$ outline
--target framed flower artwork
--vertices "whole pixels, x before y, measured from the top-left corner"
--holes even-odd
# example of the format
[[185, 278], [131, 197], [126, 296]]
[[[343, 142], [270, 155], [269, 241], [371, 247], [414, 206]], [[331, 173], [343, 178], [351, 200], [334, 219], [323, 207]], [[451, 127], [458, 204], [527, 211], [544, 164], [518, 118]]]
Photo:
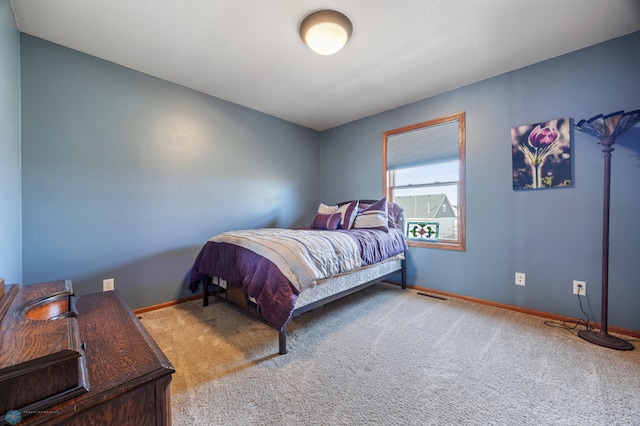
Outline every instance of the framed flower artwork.
[[512, 153], [512, 159], [513, 169], [512, 173], [513, 189], [518, 190], [550, 188], [555, 187], [572, 187], [572, 183], [571, 118], [562, 118], [548, 121], [515, 127], [511, 129]]

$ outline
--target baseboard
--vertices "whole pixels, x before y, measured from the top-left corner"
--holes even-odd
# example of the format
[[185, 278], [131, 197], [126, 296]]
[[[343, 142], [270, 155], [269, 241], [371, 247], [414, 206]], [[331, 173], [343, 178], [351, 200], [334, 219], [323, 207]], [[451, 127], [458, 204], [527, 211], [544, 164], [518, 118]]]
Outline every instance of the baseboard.
[[[579, 321], [575, 318], [558, 315], [536, 310], [519, 307], [490, 301], [438, 290], [412, 285], [407, 285], [407, 288], [426, 292], [441, 296], [449, 297], [489, 306], [527, 314], [547, 319], [566, 322], [574, 322]], [[163, 308], [176, 305], [194, 300], [201, 299], [203, 295], [195, 295], [184, 298], [134, 310], [134, 313], [137, 315]], [[637, 331], [608, 325], [609, 332], [636, 338], [640, 338], [640, 331]], [[593, 323], [594, 329], [599, 329], [600, 323]], [[400, 283], [392, 281], [384, 281], [392, 284], [401, 285]]]
[[162, 303], [146, 307], [139, 308], [132, 311], [137, 315], [138, 315], [152, 311], [188, 302], [193, 300], [202, 299], [202, 295], [196, 295], [188, 297]]
[[[460, 295], [453, 293], [412, 285], [407, 285], [407, 287], [412, 289], [430, 293], [436, 295], [454, 298], [493, 307], [509, 310], [556, 321], [571, 322], [576, 322], [578, 319], [546, 312], [509, 305], [472, 297]], [[609, 325], [608, 330], [609, 332], [636, 338], [640, 338], [640, 331], [622, 328]], [[595, 329], [599, 329], [600, 323], [591, 323]], [[400, 285], [398, 282], [389, 282], [393, 284]]]

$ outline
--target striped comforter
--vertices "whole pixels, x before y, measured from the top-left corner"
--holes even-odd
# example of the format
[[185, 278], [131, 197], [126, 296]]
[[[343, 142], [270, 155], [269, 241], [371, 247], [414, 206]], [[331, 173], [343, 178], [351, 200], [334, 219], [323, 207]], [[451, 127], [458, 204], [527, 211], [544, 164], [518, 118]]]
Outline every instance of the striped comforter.
[[225, 232], [208, 240], [217, 243], [227, 243], [246, 248], [271, 261], [296, 288], [299, 292], [316, 284], [318, 280], [329, 278], [338, 274], [357, 269], [362, 263], [359, 246], [354, 239], [344, 233], [329, 231], [267, 228], [263, 229]]

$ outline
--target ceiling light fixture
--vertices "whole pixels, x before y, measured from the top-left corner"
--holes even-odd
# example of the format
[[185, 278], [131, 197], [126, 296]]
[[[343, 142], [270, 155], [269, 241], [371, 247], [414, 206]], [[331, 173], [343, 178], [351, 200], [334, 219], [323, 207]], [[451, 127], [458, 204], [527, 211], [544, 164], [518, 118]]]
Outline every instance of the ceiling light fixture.
[[321, 10], [312, 13], [305, 17], [301, 23], [299, 29], [301, 38], [310, 49], [321, 55], [330, 55], [339, 51], [348, 41], [351, 36], [353, 28], [351, 22], [348, 17], [339, 12], [331, 10]]

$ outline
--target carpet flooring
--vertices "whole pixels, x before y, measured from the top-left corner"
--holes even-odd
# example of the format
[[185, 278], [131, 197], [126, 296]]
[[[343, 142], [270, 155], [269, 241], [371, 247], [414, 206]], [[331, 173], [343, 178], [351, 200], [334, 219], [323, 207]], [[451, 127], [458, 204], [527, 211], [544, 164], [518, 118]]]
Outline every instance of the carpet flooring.
[[143, 314], [141, 321], [176, 368], [172, 383], [172, 421], [176, 425], [640, 425], [640, 342], [630, 339], [636, 350], [616, 351], [585, 342], [560, 324], [525, 314], [454, 299], [440, 300], [387, 284], [379, 284], [294, 319], [288, 327], [288, 355], [278, 355], [277, 331], [218, 301], [205, 308], [197, 300]]

